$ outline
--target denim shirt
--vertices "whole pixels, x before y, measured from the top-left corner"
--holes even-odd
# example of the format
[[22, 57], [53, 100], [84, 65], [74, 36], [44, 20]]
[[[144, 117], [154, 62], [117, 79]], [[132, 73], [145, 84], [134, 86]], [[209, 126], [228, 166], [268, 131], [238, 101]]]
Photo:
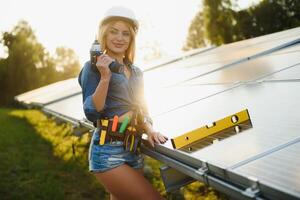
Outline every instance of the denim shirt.
[[144, 96], [144, 87], [143, 72], [138, 68], [132, 65], [130, 66], [131, 71], [131, 75], [129, 79], [127, 79], [124, 73], [120, 74], [112, 72], [111, 78], [110, 80], [104, 107], [100, 112], [97, 111], [92, 100], [92, 96], [100, 81], [101, 77], [100, 73], [92, 70], [90, 61], [86, 62], [79, 75], [78, 80], [80, 85], [82, 89], [83, 101], [83, 108], [86, 118], [90, 121], [95, 125], [97, 119], [104, 118], [104, 117], [113, 118], [115, 115], [120, 116], [138, 107], [142, 110], [147, 120], [151, 123], [153, 122], [149, 116], [147, 107]]

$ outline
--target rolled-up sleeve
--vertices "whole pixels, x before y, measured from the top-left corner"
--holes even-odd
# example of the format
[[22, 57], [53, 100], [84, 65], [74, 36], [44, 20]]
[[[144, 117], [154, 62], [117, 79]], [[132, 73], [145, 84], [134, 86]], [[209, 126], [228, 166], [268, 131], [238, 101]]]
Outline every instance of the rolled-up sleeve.
[[[95, 73], [91, 70], [91, 66], [89, 62], [87, 62], [84, 66], [79, 76], [79, 83], [82, 89], [83, 103], [83, 108], [86, 118], [90, 121], [96, 124], [96, 120], [102, 117], [103, 112], [98, 112], [95, 107], [93, 101], [92, 96], [100, 80], [100, 74]], [[104, 108], [105, 110], [105, 105]]]

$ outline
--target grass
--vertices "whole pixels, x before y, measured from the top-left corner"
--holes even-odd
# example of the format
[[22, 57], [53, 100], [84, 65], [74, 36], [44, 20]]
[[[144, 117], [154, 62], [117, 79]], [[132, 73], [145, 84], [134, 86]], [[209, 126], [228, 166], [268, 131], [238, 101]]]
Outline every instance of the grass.
[[[1, 199], [84, 199], [104, 199], [106, 195], [102, 187], [87, 171], [83, 163], [85, 155], [79, 156], [73, 156], [72, 149], [72, 143], [77, 142], [77, 144], [84, 144], [84, 137], [79, 141], [75, 141], [76, 138], [70, 138], [73, 136], [67, 136], [70, 130], [69, 125], [63, 125], [57, 126], [53, 120], [49, 119], [39, 112], [34, 110], [16, 110], [0, 109], [0, 163], [0, 175], [1, 179], [0, 186], [0, 193]], [[79, 152], [82, 150], [78, 148]]]
[[[6, 200], [23, 199], [29, 200], [33, 199], [58, 200], [62, 199], [67, 200], [104, 199], [108, 199], [108, 195], [104, 189], [87, 170], [87, 152], [90, 139], [88, 133], [79, 138], [72, 135], [72, 126], [65, 124], [57, 124], [54, 119], [48, 118], [38, 110], [19, 110], [0, 108], [0, 199]], [[201, 182], [196, 182], [184, 187], [176, 193], [172, 194], [167, 194], [164, 188], [159, 172], [159, 168], [162, 164], [146, 156], [145, 165], [145, 176], [160, 193], [167, 199], [189, 199], [196, 200], [205, 199], [209, 200], [216, 199], [221, 199], [220, 195], [210, 188], [206, 187]]]

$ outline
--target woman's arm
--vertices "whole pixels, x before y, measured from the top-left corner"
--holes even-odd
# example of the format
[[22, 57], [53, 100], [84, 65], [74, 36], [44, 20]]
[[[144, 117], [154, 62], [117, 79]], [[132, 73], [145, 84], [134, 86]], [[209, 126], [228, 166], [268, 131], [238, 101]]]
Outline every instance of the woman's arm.
[[109, 63], [110, 65], [113, 61], [114, 60], [107, 55], [105, 53], [97, 58], [97, 62], [96, 65], [98, 70], [101, 75], [101, 79], [95, 91], [92, 96], [93, 102], [96, 109], [99, 113], [104, 108], [105, 102], [107, 96], [108, 88], [111, 76], [111, 72], [109, 68]]
[[92, 96], [93, 103], [95, 107], [98, 112], [102, 111], [104, 107], [107, 94], [108, 90], [108, 89], [110, 78], [105, 78], [104, 80], [102, 77], [95, 91]]
[[97, 111], [94, 105], [92, 96], [96, 89], [101, 77], [91, 69], [91, 64], [90, 62], [86, 62], [79, 75], [78, 80], [80, 85], [82, 89], [83, 104], [83, 108], [85, 115], [87, 119], [95, 124], [97, 119], [101, 118], [102, 114], [102, 113]]

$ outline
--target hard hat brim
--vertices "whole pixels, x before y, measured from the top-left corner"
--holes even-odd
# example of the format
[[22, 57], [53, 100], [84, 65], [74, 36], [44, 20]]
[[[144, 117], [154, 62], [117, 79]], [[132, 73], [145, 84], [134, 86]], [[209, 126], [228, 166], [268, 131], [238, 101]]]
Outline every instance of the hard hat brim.
[[108, 22], [115, 21], [124, 21], [130, 24], [133, 28], [136, 33], [138, 30], [138, 23], [134, 21], [131, 19], [125, 17], [117, 16], [110, 16], [105, 18], [101, 21], [100, 26], [102, 26], [108, 23]]

